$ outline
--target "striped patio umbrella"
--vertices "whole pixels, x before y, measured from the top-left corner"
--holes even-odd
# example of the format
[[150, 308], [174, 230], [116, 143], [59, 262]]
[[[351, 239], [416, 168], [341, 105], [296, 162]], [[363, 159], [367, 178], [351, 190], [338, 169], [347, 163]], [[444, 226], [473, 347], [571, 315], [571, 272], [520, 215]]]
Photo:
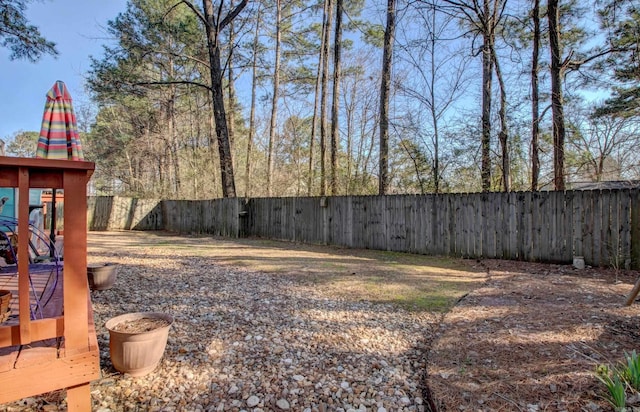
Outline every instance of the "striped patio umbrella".
[[[58, 80], [49, 91], [47, 95], [41, 128], [36, 153], [36, 158], [71, 160], [79, 161], [84, 160], [84, 156], [77, 128], [76, 117], [73, 109], [71, 97], [64, 82]], [[52, 189], [51, 218], [51, 230], [50, 237], [52, 245], [56, 242], [56, 190]], [[52, 258], [54, 255], [54, 247], [50, 248]]]
[[56, 81], [55, 85], [48, 91], [43, 117], [41, 129], [36, 152], [36, 158], [78, 160], [84, 160], [84, 156], [77, 129], [76, 118], [72, 104], [72, 99], [63, 81]]

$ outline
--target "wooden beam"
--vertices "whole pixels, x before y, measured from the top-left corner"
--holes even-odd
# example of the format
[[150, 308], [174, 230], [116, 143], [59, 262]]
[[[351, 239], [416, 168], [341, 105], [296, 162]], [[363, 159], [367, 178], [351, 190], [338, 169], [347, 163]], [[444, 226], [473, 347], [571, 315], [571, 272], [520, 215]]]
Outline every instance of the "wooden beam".
[[18, 178], [18, 226], [17, 230], [18, 234], [18, 296], [19, 302], [20, 344], [27, 344], [32, 341], [31, 334], [31, 320], [29, 270], [29, 246], [28, 244], [30, 235], [29, 224], [29, 169], [25, 167], [20, 167]]
[[0, 347], [0, 373], [9, 371], [14, 368], [15, 362], [19, 353], [19, 346], [13, 346], [9, 347]]
[[0, 167], [8, 166], [11, 167], [28, 167], [31, 169], [48, 169], [71, 170], [88, 170], [93, 171], [95, 167], [94, 163], [85, 161], [74, 161], [54, 159], [28, 158], [0, 156]]
[[63, 188], [63, 175], [62, 171], [54, 170], [35, 170], [31, 172], [30, 185], [31, 188], [42, 189], [59, 189]]
[[49, 364], [49, 363], [58, 359], [57, 352], [58, 354], [57, 341], [51, 342], [34, 342], [27, 346], [23, 346], [19, 353], [15, 364], [14, 369], [18, 370], [26, 368], [30, 366], [40, 366]]
[[[67, 353], [72, 353], [76, 351], [86, 351], [88, 343], [88, 311], [87, 302], [89, 298], [86, 257], [87, 242], [86, 237], [87, 230], [86, 211], [87, 206], [86, 187], [87, 176], [86, 171], [66, 170], [64, 174], [65, 200], [64, 209], [65, 244], [74, 246], [65, 248], [63, 277], [64, 317], [64, 327], [65, 345]], [[74, 230], [66, 230], [70, 228]]]
[[[30, 329], [32, 341], [36, 341], [60, 337], [63, 337], [63, 328], [64, 322], [62, 316], [31, 321], [30, 324], [31, 325]], [[11, 326], [4, 326], [0, 327], [0, 347], [6, 347], [20, 344], [20, 325], [13, 325]]]
[[75, 386], [67, 389], [67, 408], [68, 412], [84, 412], [92, 410], [91, 405], [90, 383], [86, 383], [84, 384]]
[[[54, 360], [47, 363], [41, 363], [22, 368], [0, 373], [0, 404], [10, 402], [63, 388], [72, 388], [79, 385], [84, 385], [100, 377], [99, 356], [99, 351], [92, 351], [81, 354]], [[74, 393], [72, 397], [79, 395]]]

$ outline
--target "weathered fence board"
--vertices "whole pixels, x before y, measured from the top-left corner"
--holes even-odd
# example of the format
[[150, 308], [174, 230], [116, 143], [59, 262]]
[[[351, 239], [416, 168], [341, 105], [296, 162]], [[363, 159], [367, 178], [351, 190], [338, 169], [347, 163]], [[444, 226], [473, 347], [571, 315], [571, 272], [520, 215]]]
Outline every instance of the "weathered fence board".
[[632, 207], [631, 202], [631, 198], [629, 189], [625, 189], [619, 192], [620, 204], [620, 213], [621, 213], [619, 221], [619, 239], [624, 268], [631, 268], [631, 235], [632, 231], [631, 224], [632, 220], [631, 211]]
[[518, 227], [517, 202], [518, 198], [518, 194], [513, 192], [509, 194], [508, 215], [509, 222], [508, 227], [508, 246], [506, 259], [518, 259], [517, 234], [523, 229]]
[[594, 205], [594, 198], [596, 193], [592, 191], [585, 191], [583, 194], [584, 217], [582, 225], [583, 231], [582, 243], [583, 247], [583, 255], [585, 259], [585, 262], [593, 262], [590, 264], [595, 264], [594, 243], [595, 210]]
[[[602, 242], [604, 238], [603, 233], [603, 222], [608, 222], [608, 202], [605, 203], [605, 199], [601, 196], [596, 196], [594, 199], [594, 248], [593, 246], [594, 254], [594, 265], [603, 265], [606, 259], [603, 259], [606, 244]], [[605, 221], [605, 214], [607, 215]]]
[[584, 208], [584, 199], [583, 192], [575, 191], [574, 190], [572, 198], [572, 231], [571, 229], [572, 237], [571, 241], [573, 246], [572, 254], [575, 256], [583, 256], [584, 253], [582, 244], [583, 236], [582, 223], [585, 217]]
[[352, 213], [352, 247], [359, 248], [366, 248], [364, 237], [366, 230], [366, 202], [364, 196], [354, 196], [351, 203]]
[[631, 228], [630, 237], [630, 264], [632, 267], [636, 267], [640, 266], [640, 206], [640, 191], [636, 190], [632, 190], [630, 193], [630, 224]]

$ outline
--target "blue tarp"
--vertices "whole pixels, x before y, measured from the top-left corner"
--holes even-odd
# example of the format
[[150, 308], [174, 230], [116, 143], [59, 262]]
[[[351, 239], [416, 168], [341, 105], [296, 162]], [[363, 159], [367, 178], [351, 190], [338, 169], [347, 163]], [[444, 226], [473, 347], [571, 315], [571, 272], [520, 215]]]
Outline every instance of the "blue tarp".
[[[7, 200], [3, 207], [2, 211], [0, 215], [15, 218], [16, 216], [16, 198], [15, 193], [16, 193], [14, 188], [0, 188], [0, 200], [6, 196]], [[30, 196], [30, 205], [41, 205], [41, 189], [30, 189], [29, 198]]]
[[0, 199], [7, 198], [3, 206], [2, 210], [1, 215], [11, 217], [15, 217], [15, 189], [11, 188], [0, 188]]

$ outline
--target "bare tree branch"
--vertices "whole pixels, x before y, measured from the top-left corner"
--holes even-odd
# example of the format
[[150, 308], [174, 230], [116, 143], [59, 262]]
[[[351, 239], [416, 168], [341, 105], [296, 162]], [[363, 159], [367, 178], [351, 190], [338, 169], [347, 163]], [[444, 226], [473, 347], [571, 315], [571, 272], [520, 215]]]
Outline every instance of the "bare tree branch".
[[165, 17], [174, 9], [179, 5], [182, 4], [186, 5], [187, 7], [191, 9], [196, 16], [200, 19], [203, 24], [207, 25], [207, 22], [205, 17], [195, 5], [189, 1], [185, 0], [182, 0], [175, 4], [168, 10], [167, 11], [163, 17]]
[[231, 22], [244, 8], [248, 3], [248, 0], [243, 0], [223, 19], [221, 23], [219, 23], [219, 30], [221, 30]]
[[209, 86], [195, 81], [189, 81], [174, 80], [170, 81], [157, 81], [135, 82], [130, 85], [137, 86], [141, 86], [164, 85], [169, 85], [182, 84], [193, 85], [204, 88], [207, 90], [211, 90]]

